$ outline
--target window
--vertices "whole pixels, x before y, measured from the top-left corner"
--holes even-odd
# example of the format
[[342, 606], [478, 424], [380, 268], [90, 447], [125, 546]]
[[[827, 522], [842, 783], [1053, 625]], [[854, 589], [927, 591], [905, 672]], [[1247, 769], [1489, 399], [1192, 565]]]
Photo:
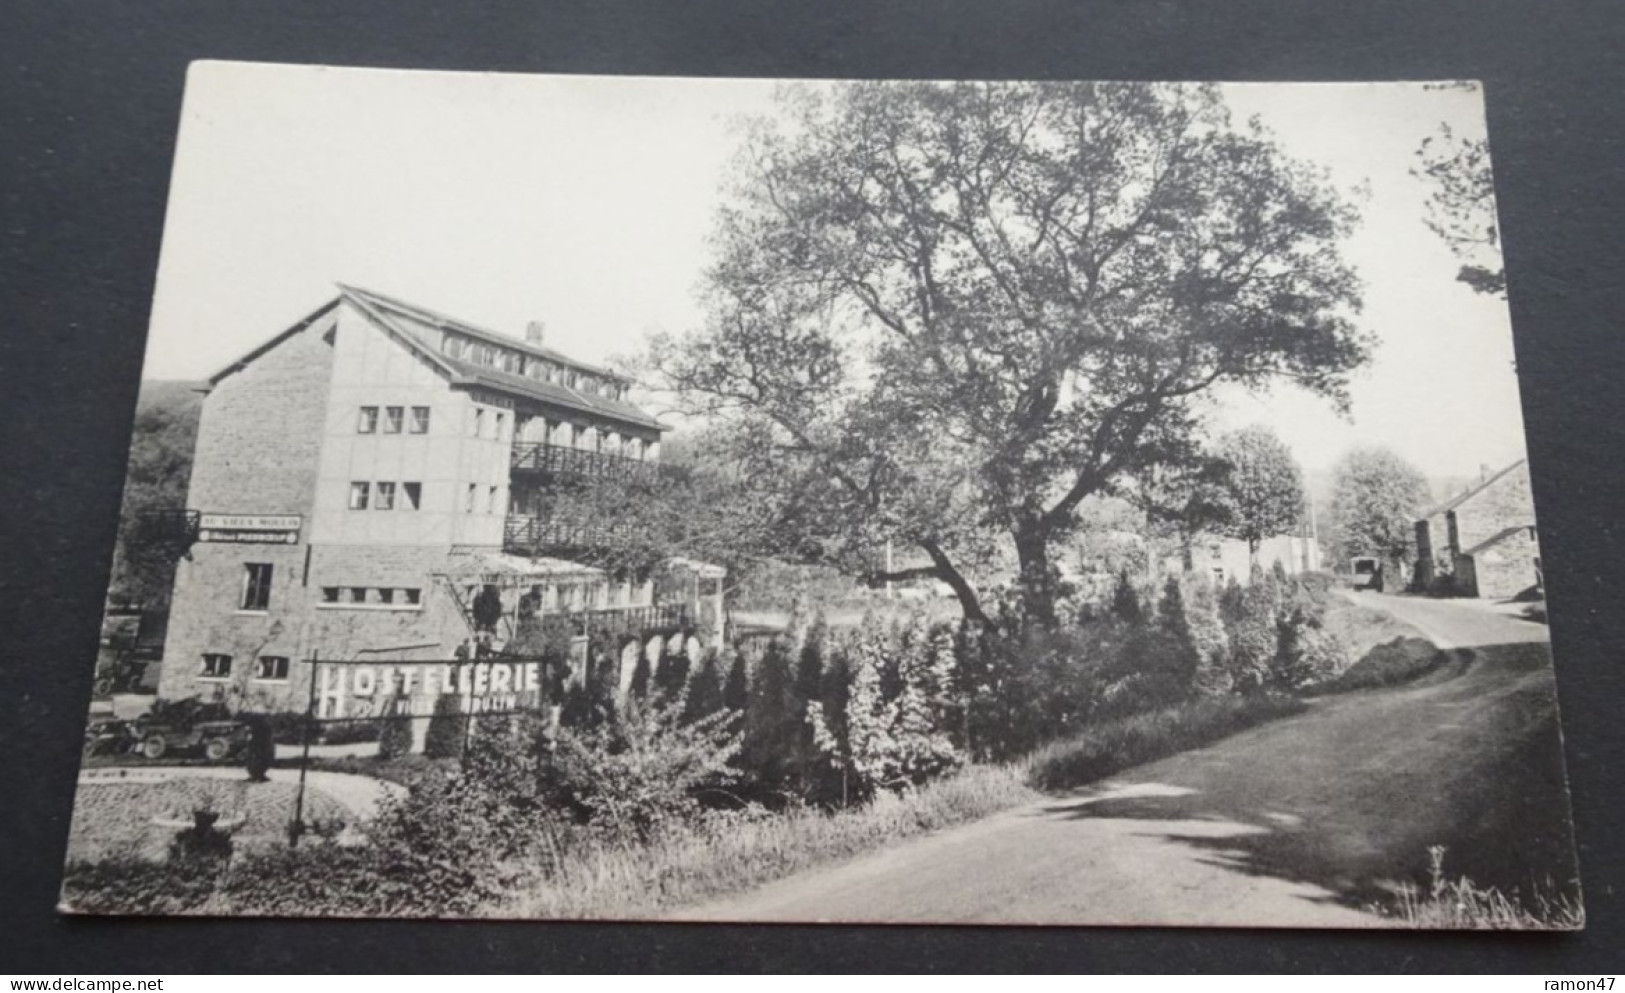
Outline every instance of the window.
[[352, 482], [350, 490], [349, 508], [353, 510], [364, 510], [368, 508], [370, 484], [366, 482]]
[[379, 588], [377, 592], [378, 594], [377, 603], [385, 605], [394, 603], [394, 588]]
[[322, 603], [327, 604], [337, 604], [341, 602], [341, 587], [332, 586], [330, 587], [322, 587], [321, 591]]
[[420, 605], [421, 601], [421, 590], [418, 588], [405, 588], [402, 590], [404, 603], [414, 606]]
[[393, 510], [396, 485], [392, 482], [378, 482], [376, 486], [376, 498], [373, 509], [380, 510]]
[[385, 416], [383, 432], [389, 434], [400, 434], [402, 429], [404, 414], [404, 408], [399, 406], [390, 406], [385, 408]]
[[499, 441], [503, 439], [505, 422], [505, 414], [499, 411], [494, 414], [494, 418], [493, 437]]
[[229, 679], [231, 675], [232, 661], [232, 655], [218, 653], [205, 653], [202, 657], [202, 665], [198, 678], [207, 679]]
[[287, 681], [289, 677], [289, 658], [285, 656], [260, 656], [257, 661], [254, 679], [264, 681]]
[[474, 416], [472, 424], [472, 436], [476, 438], [482, 437], [484, 424], [484, 410], [477, 408], [474, 412]]
[[499, 487], [494, 485], [489, 487], [486, 504], [486, 513], [491, 514], [497, 512]]
[[515, 373], [521, 369], [521, 360], [517, 353], [505, 350], [502, 353], [500, 367], [504, 372]]
[[273, 567], [268, 563], [246, 563], [244, 581], [241, 599], [241, 609], [247, 611], [266, 611], [269, 605]]
[[463, 358], [465, 350], [465, 342], [461, 338], [454, 335], [447, 335], [445, 339], [444, 350], [446, 355], [453, 359], [460, 360]]
[[403, 509], [413, 511], [419, 510], [421, 505], [421, 483], [415, 482], [405, 482], [401, 484], [403, 497]]
[[430, 408], [426, 406], [413, 406], [411, 410], [410, 433], [417, 434], [427, 434], [429, 430], [430, 418]]
[[477, 484], [468, 484], [466, 494], [464, 508], [464, 513], [473, 513], [477, 496]]
[[378, 406], [361, 406], [359, 412], [357, 431], [362, 434], [370, 434], [376, 432], [378, 417]]
[[348, 590], [348, 602], [354, 604], [365, 604], [367, 601], [367, 588], [363, 587], [350, 587]]

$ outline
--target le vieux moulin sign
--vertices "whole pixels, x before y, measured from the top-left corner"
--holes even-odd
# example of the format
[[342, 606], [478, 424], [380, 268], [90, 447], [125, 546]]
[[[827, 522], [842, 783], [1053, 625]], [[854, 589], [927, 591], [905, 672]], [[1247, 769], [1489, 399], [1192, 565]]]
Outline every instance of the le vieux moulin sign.
[[302, 523], [302, 515], [251, 515], [204, 513], [199, 516], [197, 540], [201, 542], [221, 542], [297, 544]]

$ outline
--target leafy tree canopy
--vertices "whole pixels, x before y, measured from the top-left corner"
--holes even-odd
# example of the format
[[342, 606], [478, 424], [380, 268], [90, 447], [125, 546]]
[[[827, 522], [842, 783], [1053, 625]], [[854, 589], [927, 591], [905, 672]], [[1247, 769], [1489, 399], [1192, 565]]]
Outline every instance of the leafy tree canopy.
[[1259, 124], [1233, 122], [1216, 88], [1194, 85], [861, 83], [783, 91], [777, 118], [752, 125], [714, 239], [716, 259], [706, 277], [708, 324], [690, 336], [655, 340], [652, 362], [686, 409], [756, 439], [758, 463], [782, 485], [816, 496], [821, 513], [855, 546], [886, 537], [917, 544], [972, 617], [982, 617], [971, 566], [994, 538], [1013, 539], [1032, 610], [1053, 617], [1048, 548], [1071, 529], [1079, 503], [1154, 465], [1180, 463], [1195, 451], [1198, 397], [1219, 382], [1259, 388], [1284, 377], [1344, 405], [1347, 374], [1366, 359], [1370, 342], [1352, 323], [1360, 302], [1358, 282], [1339, 251], [1357, 213], [1317, 172], [1288, 158]]
[[1352, 450], [1341, 459], [1334, 470], [1332, 514], [1332, 536], [1337, 555], [1344, 561], [1353, 556], [1374, 556], [1392, 561], [1406, 559], [1412, 554], [1414, 539], [1414, 517], [1429, 499], [1429, 487], [1423, 474], [1390, 449], [1383, 447], [1363, 447]]
[[1306, 499], [1302, 472], [1290, 450], [1270, 428], [1260, 425], [1233, 432], [1221, 438], [1219, 445], [1222, 460], [1228, 467], [1222, 487], [1221, 503], [1226, 507], [1226, 532], [1248, 543], [1250, 553], [1255, 554], [1262, 539], [1288, 532], [1301, 521]]

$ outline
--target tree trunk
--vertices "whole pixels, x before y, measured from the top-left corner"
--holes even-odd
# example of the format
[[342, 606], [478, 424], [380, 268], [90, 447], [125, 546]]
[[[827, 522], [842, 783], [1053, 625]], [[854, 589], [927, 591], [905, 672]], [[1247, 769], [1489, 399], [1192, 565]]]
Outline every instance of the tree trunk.
[[1019, 582], [1022, 589], [1025, 609], [1029, 619], [1047, 627], [1054, 627], [1057, 621], [1056, 608], [1056, 590], [1048, 553], [1049, 529], [1038, 522], [1026, 521], [1017, 527], [1014, 534], [1019, 564]]

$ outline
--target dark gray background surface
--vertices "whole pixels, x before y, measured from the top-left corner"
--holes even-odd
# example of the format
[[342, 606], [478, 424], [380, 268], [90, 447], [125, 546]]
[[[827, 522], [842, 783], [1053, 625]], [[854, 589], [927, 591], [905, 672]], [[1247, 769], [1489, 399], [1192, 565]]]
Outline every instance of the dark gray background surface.
[[[1621, 844], [1625, 615], [1621, 607], [1625, 457], [1625, 250], [1625, 60], [1625, 5], [1549, 0], [1035, 2], [762, 3], [748, 2], [455, 3], [442, 0], [173, 0], [146, 2], [9, 0], [0, 14], [0, 973], [165, 973], [202, 971], [871, 970], [1263, 971], [1473, 971], [1592, 974], [1621, 968]], [[672, 75], [1255, 80], [1480, 79], [1487, 83], [1489, 121], [1550, 601], [1590, 928], [1575, 936], [1066, 929], [113, 920], [59, 919], [54, 910], [82, 727], [148, 318], [185, 69], [196, 58], [437, 69]]]

